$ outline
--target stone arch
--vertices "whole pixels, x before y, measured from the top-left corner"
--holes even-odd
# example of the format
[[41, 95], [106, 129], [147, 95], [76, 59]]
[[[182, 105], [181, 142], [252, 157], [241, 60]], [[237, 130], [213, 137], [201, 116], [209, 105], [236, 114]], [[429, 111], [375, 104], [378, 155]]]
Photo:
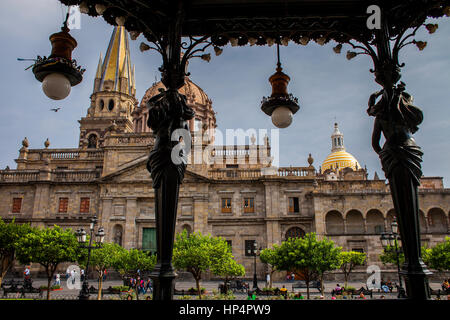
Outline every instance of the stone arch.
[[285, 240], [287, 240], [290, 238], [301, 238], [305, 236], [305, 231], [301, 228], [296, 226], [288, 229], [285, 234]]
[[362, 213], [357, 210], [353, 209], [346, 213], [346, 227], [347, 233], [352, 234], [361, 234], [365, 233], [364, 220]]
[[100, 111], [103, 111], [105, 106], [105, 103], [103, 99], [100, 99], [99, 104]]
[[87, 148], [97, 148], [98, 146], [98, 137], [96, 133], [90, 133], [87, 139], [88, 140], [88, 144]]
[[327, 234], [343, 234], [345, 233], [344, 220], [342, 214], [338, 211], [334, 210], [327, 212], [325, 219], [326, 226], [326, 230]]
[[187, 232], [189, 236], [192, 232], [192, 228], [189, 224], [185, 224], [181, 227], [181, 231], [182, 233], [185, 229]]
[[440, 208], [435, 207], [435, 208], [430, 209], [428, 212], [428, 222], [428, 231], [431, 233], [446, 233], [448, 229], [448, 227], [447, 218], [444, 211]]
[[385, 224], [384, 226], [385, 221], [382, 212], [376, 209], [372, 209], [367, 212], [366, 217], [367, 234], [381, 234], [385, 229]]
[[112, 237], [113, 235], [113, 242], [121, 246], [123, 245], [123, 226], [118, 224], [113, 227]]
[[386, 217], [386, 225], [390, 226], [392, 222], [396, 216], [397, 215], [395, 209], [391, 209], [387, 212]]

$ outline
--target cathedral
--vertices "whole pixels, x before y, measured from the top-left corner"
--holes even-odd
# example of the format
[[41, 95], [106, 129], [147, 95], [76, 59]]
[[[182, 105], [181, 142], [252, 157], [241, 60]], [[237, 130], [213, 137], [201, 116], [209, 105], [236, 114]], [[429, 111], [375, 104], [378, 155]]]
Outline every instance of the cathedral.
[[[388, 183], [376, 174], [370, 179], [366, 168], [362, 167], [354, 156], [346, 151], [343, 134], [336, 122], [331, 135], [331, 153], [316, 169], [312, 156], [306, 157], [304, 166], [292, 167], [274, 167], [270, 161], [262, 161], [261, 154], [270, 160], [271, 146], [267, 136], [260, 145], [253, 136], [247, 145], [211, 145], [202, 140], [194, 148], [201, 148], [200, 156], [209, 154], [215, 159], [227, 157], [227, 161], [194, 161], [188, 167], [180, 191], [177, 220], [177, 232], [184, 230], [223, 237], [227, 240], [237, 261], [245, 266], [247, 279], [253, 275], [253, 248], [266, 248], [292, 237], [300, 237], [309, 232], [315, 232], [321, 237], [329, 237], [345, 250], [353, 250], [367, 253], [367, 266], [375, 264], [388, 271], [377, 258], [383, 249], [380, 240], [380, 233], [390, 230], [390, 224], [395, 215]], [[29, 222], [35, 226], [47, 227], [56, 224], [64, 228], [88, 228], [90, 218], [96, 214], [106, 233], [106, 241], [117, 243], [126, 248], [135, 248], [155, 252], [156, 245], [154, 191], [146, 164], [149, 153], [154, 143], [154, 137], [147, 125], [148, 112], [146, 102], [165, 88], [161, 82], [153, 83], [140, 102], [136, 97], [135, 70], [130, 58], [129, 39], [124, 27], [115, 27], [105, 55], [99, 60], [89, 107], [85, 117], [80, 119], [79, 147], [70, 149], [52, 149], [48, 140], [43, 149], [32, 149], [26, 137], [19, 151], [16, 169], [0, 170], [0, 217], [6, 221]], [[441, 177], [422, 177], [419, 197], [422, 244], [433, 245], [449, 236], [450, 190], [444, 188]], [[195, 111], [195, 118], [189, 121], [189, 128], [195, 138], [196, 131], [211, 132], [217, 127], [212, 101], [201, 88], [186, 77], [184, 86], [179, 91], [186, 96], [188, 105]], [[268, 269], [263, 263], [257, 262], [258, 278], [263, 278]], [[361, 277], [368, 277], [364, 268], [360, 268]], [[214, 134], [208, 139], [214, 142]]]

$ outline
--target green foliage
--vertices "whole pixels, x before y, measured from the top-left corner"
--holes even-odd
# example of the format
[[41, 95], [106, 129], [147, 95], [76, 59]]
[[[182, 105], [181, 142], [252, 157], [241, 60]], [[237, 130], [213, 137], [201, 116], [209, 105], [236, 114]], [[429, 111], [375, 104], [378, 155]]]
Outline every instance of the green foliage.
[[[80, 256], [80, 250], [78, 242], [74, 233], [71, 229], [64, 230], [60, 227], [55, 225], [54, 228], [34, 229], [24, 235], [16, 241], [16, 255], [19, 261], [24, 264], [33, 263], [38, 263], [44, 267], [47, 275], [48, 287], [50, 287], [51, 280], [59, 264], [65, 262], [71, 262], [78, 261]], [[47, 293], [47, 299], [50, 299], [50, 289]]]
[[156, 255], [149, 255], [147, 252], [135, 249], [126, 250], [118, 246], [116, 247], [112, 247], [110, 248], [114, 255], [111, 261], [111, 266], [116, 270], [123, 276], [128, 276], [136, 278], [140, 273], [152, 271], [156, 263]]
[[450, 237], [446, 237], [444, 242], [438, 244], [429, 250], [428, 255], [426, 253], [424, 256], [424, 260], [430, 268], [435, 269], [441, 271], [445, 271], [450, 270]]
[[12, 266], [14, 261], [16, 248], [16, 244], [19, 239], [32, 230], [29, 224], [16, 224], [14, 220], [10, 223], [5, 223], [0, 217], [0, 285], [2, 282], [2, 280], [11, 266]]
[[241, 276], [245, 276], [245, 269], [243, 265], [237, 263], [234, 259], [231, 258], [226, 260], [222, 263], [211, 266], [211, 271], [216, 275], [225, 277], [225, 279]]
[[[126, 250], [117, 244], [113, 243], [103, 243], [101, 247], [93, 250], [92, 249], [89, 264], [89, 266], [94, 268], [98, 273], [99, 277], [103, 277], [103, 271], [108, 268], [114, 267], [117, 257], [121, 255]], [[87, 255], [83, 255], [79, 262], [80, 267], [85, 268], [87, 260]]]
[[[126, 250], [117, 244], [113, 243], [103, 243], [102, 246], [91, 250], [91, 254], [89, 263], [89, 267], [93, 267], [93, 269], [97, 272], [98, 276], [98, 300], [101, 300], [102, 296], [101, 292], [103, 285], [104, 270], [115, 266], [117, 257], [121, 256], [122, 252]], [[87, 261], [87, 251], [85, 248], [85, 253], [80, 258], [78, 262], [81, 268], [85, 269]]]
[[[152, 271], [156, 263], [156, 256], [148, 253], [144, 251], [136, 249], [132, 249], [126, 250], [117, 245], [117, 246], [112, 245], [108, 249], [112, 257], [111, 262], [111, 266], [122, 275], [122, 277], [128, 276], [136, 279], [144, 273]], [[139, 299], [138, 290], [139, 283], [136, 281], [135, 289], [136, 295], [136, 299]]]
[[[378, 255], [380, 260], [384, 265], [389, 264], [397, 264], [397, 256], [395, 250], [395, 246], [387, 246], [384, 250], [382, 254]], [[399, 263], [401, 265], [403, 264], [405, 260], [404, 254], [401, 250], [398, 255]]]
[[223, 269], [220, 265], [227, 261], [232, 257], [230, 249], [226, 241], [221, 238], [213, 237], [210, 235], [203, 235], [199, 232], [188, 235], [186, 231], [182, 233], [177, 235], [173, 253], [173, 260], [174, 266], [178, 269], [184, 269], [192, 273], [195, 279], [200, 279], [203, 271], [204, 272], [210, 269], [223, 273]]
[[266, 248], [261, 251], [260, 254], [259, 259], [260, 257], [261, 262], [265, 263], [269, 265], [273, 268], [276, 268], [277, 259], [276, 256], [277, 253], [276, 249], [272, 248]]
[[47, 268], [55, 267], [60, 263], [77, 261], [79, 257], [80, 253], [79, 245], [75, 235], [71, 229], [64, 230], [60, 227], [55, 225], [53, 228], [38, 229], [34, 229], [16, 241], [16, 255], [20, 262], [26, 264], [31, 262], [38, 263]]
[[314, 258], [317, 270], [319, 274], [323, 274], [324, 272], [334, 270], [340, 268], [343, 262], [342, 253], [342, 248], [335, 246], [335, 242], [326, 238], [322, 240], [317, 242], [315, 249], [315, 253]]
[[341, 248], [335, 246], [334, 242], [327, 239], [318, 240], [315, 233], [308, 233], [302, 238], [290, 238], [279, 246], [274, 244], [273, 252], [265, 252], [263, 259], [270, 262], [278, 270], [294, 271], [303, 275], [307, 285], [307, 294], [309, 299], [309, 282], [314, 279], [317, 275], [322, 276], [324, 272], [338, 268], [341, 264]]
[[269, 287], [273, 286], [272, 285], [273, 277], [273, 273], [277, 271], [277, 249], [275, 248], [266, 248], [261, 251], [259, 257], [261, 261], [261, 262], [265, 263], [269, 265], [271, 270], [270, 275]]
[[[395, 246], [387, 246], [384, 250], [382, 254], [379, 255], [379, 259], [384, 265], [389, 264], [397, 264], [397, 256], [395, 250]], [[424, 246], [423, 245], [421, 249], [422, 257], [423, 261], [428, 264], [431, 257], [431, 249], [428, 248]], [[405, 261], [405, 257], [403, 252], [400, 248], [398, 255], [399, 264], [402, 265]]]
[[348, 280], [348, 278], [351, 272], [354, 268], [356, 266], [365, 264], [366, 256], [367, 258], [366, 253], [364, 253], [353, 251], [343, 251], [341, 254], [342, 259], [342, 263], [341, 268], [344, 274], [345, 282], [345, 286], [347, 286]]
[[127, 292], [128, 292], [129, 288], [128, 286], [123, 286], [123, 285], [121, 286], [112, 286], [112, 288], [114, 291]]
[[[203, 273], [209, 270], [215, 274], [222, 275], [226, 277], [242, 275], [245, 270], [242, 266], [234, 262], [230, 248], [227, 242], [222, 237], [213, 237], [210, 235], [203, 235], [199, 232], [193, 233], [189, 235], [185, 229], [182, 233], [177, 234], [173, 252], [173, 263], [176, 268], [186, 270], [192, 274], [196, 282], [198, 288]], [[201, 300], [200, 292], [199, 297]]]
[[[421, 247], [422, 258], [429, 268], [435, 269], [439, 271], [445, 271], [450, 270], [450, 237], [446, 237], [444, 242], [438, 244], [432, 248], [429, 248], [425, 246]], [[384, 251], [379, 257], [383, 264], [395, 264], [397, 263], [395, 251], [395, 247], [387, 246]], [[400, 251], [399, 254], [399, 262], [401, 266], [405, 260], [404, 253]]]

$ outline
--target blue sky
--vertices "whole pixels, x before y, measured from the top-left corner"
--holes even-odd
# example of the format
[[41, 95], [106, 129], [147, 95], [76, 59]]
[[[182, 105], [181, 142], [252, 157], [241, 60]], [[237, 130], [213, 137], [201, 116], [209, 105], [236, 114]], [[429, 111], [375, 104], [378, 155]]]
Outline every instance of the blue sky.
[[[52, 148], [72, 148], [78, 146], [79, 128], [78, 120], [85, 115], [90, 103], [94, 77], [100, 53], [104, 55], [113, 28], [102, 19], [81, 15], [81, 29], [70, 31], [79, 43], [72, 56], [86, 69], [83, 82], [72, 89], [70, 96], [59, 102], [48, 99], [30, 70], [24, 71], [31, 63], [17, 62], [17, 58], [33, 58], [50, 54], [49, 34], [59, 31], [66, 10], [55, 0], [2, 0], [0, 4], [1, 78], [0, 93], [2, 105], [0, 109], [0, 131], [1, 141], [0, 168], [16, 166], [15, 162], [24, 136], [28, 138], [31, 148], [43, 148], [44, 141], [49, 138]], [[291, 45], [281, 47], [281, 60], [284, 72], [292, 78], [288, 90], [299, 98], [301, 108], [290, 127], [280, 130], [280, 166], [307, 166], [308, 153], [312, 154], [317, 169], [330, 152], [333, 124], [336, 120], [345, 136], [345, 148], [356, 157], [361, 165], [366, 165], [371, 179], [375, 171], [384, 178], [377, 155], [372, 151], [370, 141], [373, 119], [366, 115], [368, 95], [381, 88], [374, 82], [371, 72], [372, 62], [368, 56], [360, 56], [350, 61], [345, 58], [346, 46], [340, 56], [332, 51], [333, 43], [322, 46], [311, 42], [308, 46]], [[414, 138], [424, 151], [423, 171], [426, 176], [442, 176], [446, 186], [450, 180], [450, 109], [448, 105], [450, 82], [450, 18], [437, 20], [439, 27], [435, 34], [429, 35], [424, 29], [419, 32], [415, 39], [429, 42], [424, 52], [413, 46], [403, 49], [400, 58], [406, 64], [401, 75], [408, 92], [414, 96], [416, 105], [424, 110], [424, 120]], [[276, 47], [236, 47], [226, 46], [221, 56], [217, 57], [213, 53], [210, 63], [194, 58], [190, 63], [191, 79], [203, 89], [213, 101], [213, 107], [217, 113], [218, 128], [224, 131], [228, 128], [261, 128], [274, 129], [271, 120], [260, 109], [261, 97], [270, 95], [269, 76], [274, 73], [276, 62]], [[130, 41], [132, 60], [136, 67], [137, 97], [140, 101], [147, 88], [160, 76], [158, 70], [162, 60], [154, 50], [141, 53], [138, 48], [143, 38], [139, 37], [136, 41]], [[48, 110], [55, 107], [63, 107], [57, 114]]]

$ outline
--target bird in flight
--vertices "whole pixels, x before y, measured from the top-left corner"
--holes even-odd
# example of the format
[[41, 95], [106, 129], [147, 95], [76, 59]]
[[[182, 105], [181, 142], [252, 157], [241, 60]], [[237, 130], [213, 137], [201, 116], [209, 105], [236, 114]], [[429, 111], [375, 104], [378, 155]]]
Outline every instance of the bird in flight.
[[57, 107], [59, 108], [53, 108], [49, 110], [51, 111], [58, 112], [61, 108], [62, 107]]

